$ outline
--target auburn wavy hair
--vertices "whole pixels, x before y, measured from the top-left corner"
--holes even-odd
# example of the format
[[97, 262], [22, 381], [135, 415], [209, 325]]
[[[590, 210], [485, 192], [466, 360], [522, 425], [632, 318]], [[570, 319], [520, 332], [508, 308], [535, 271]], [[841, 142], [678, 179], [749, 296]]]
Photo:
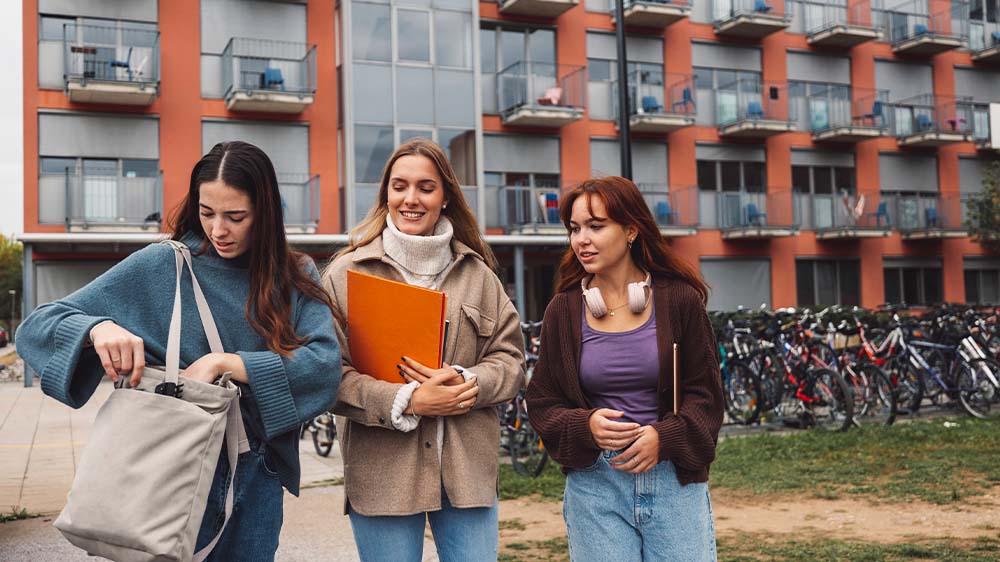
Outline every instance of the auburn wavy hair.
[[[588, 197], [588, 209], [595, 197], [603, 202], [608, 216], [604, 217], [624, 227], [633, 226], [639, 231], [629, 254], [638, 268], [652, 274], [680, 279], [691, 285], [699, 294], [703, 303], [707, 303], [709, 288], [695, 267], [674, 253], [662, 235], [643, 196], [634, 183], [623, 177], [609, 176], [586, 180], [562, 197], [559, 210], [561, 220], [569, 233], [573, 205], [579, 197]], [[559, 265], [556, 292], [562, 292], [578, 286], [586, 273], [570, 246], [563, 256]]]
[[306, 266], [310, 261], [309, 257], [290, 248], [285, 234], [282, 203], [275, 171], [270, 159], [260, 148], [242, 141], [217, 143], [193, 168], [187, 196], [176, 209], [171, 220], [173, 240], [178, 240], [190, 233], [196, 234], [202, 241], [198, 254], [208, 251], [210, 245], [199, 218], [199, 192], [201, 184], [218, 180], [247, 194], [253, 206], [253, 220], [250, 233], [252, 243], [249, 250], [250, 293], [245, 309], [246, 317], [252, 328], [266, 341], [268, 349], [283, 356], [288, 356], [306, 341], [297, 335], [291, 322], [293, 289], [328, 306], [338, 321], [339, 316], [328, 293], [307, 273]]

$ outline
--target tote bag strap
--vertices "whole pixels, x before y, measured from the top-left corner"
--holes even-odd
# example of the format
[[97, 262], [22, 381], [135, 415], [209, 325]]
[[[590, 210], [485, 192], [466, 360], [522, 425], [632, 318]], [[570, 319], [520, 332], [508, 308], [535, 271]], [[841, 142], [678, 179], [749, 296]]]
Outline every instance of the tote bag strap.
[[225, 516], [222, 526], [210, 542], [204, 547], [193, 555], [192, 562], [203, 562], [209, 555], [220, 539], [231, 516], [234, 502], [235, 476], [238, 457], [240, 447], [232, 436], [243, 433], [243, 425], [239, 400], [235, 398], [227, 414], [226, 439], [227, 454], [230, 468], [229, 481], [225, 503]]

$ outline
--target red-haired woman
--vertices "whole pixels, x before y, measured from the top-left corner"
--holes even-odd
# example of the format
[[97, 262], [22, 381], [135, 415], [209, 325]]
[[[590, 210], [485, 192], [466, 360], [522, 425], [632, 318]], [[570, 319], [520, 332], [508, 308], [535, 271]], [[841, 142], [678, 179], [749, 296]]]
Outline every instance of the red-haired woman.
[[[527, 395], [530, 421], [541, 435], [548, 451], [568, 475], [563, 502], [572, 561], [577, 562], [616, 560], [709, 561], [717, 558], [707, 479], [724, 413], [714, 335], [705, 308], [708, 288], [693, 267], [674, 254], [664, 240], [640, 192], [633, 183], [619, 176], [588, 180], [563, 197], [559, 214], [569, 233], [570, 247], [560, 263], [557, 293], [545, 311], [541, 334], [542, 348]], [[673, 345], [678, 344], [678, 401], [674, 401]]]

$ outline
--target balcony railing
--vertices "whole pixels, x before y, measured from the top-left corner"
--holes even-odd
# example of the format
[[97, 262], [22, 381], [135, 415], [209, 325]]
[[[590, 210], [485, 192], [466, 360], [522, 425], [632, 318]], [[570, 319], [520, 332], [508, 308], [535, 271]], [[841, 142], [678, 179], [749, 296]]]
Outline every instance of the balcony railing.
[[[90, 175], [68, 172], [61, 174], [48, 174], [52, 178], [62, 178], [64, 185], [65, 224], [68, 230], [75, 230], [95, 228], [119, 230], [150, 229], [157, 230], [162, 220], [162, 174], [155, 177], [133, 177]], [[46, 183], [46, 174], [40, 180]]]
[[554, 18], [566, 11], [572, 8], [577, 4], [577, 0], [499, 0], [499, 10], [502, 14], [509, 15], [517, 15], [548, 18]]
[[879, 194], [864, 194], [857, 196], [842, 194], [817, 194], [795, 193], [796, 222], [802, 230], [816, 230], [818, 239], [850, 239], [887, 236], [890, 232], [890, 227], [887, 207], [880, 199]]
[[559, 217], [559, 207], [560, 187], [501, 186], [498, 190], [500, 217], [500, 222], [509, 232], [532, 233], [565, 233], [565, 228]]
[[320, 179], [318, 175], [311, 177], [307, 174], [278, 174], [279, 191], [281, 195], [284, 223], [286, 229], [314, 232], [320, 219]]
[[932, 94], [924, 94], [893, 102], [890, 123], [891, 134], [899, 138], [899, 144], [907, 146], [939, 146], [950, 143], [971, 141], [974, 123], [972, 98], [964, 97], [936, 96]]
[[751, 38], [760, 38], [788, 27], [791, 21], [792, 9], [792, 2], [788, 0], [712, 0], [712, 16], [714, 23], [714, 29], [717, 34]]
[[[629, 86], [629, 112], [631, 129], [637, 132], [651, 132], [664, 133], [695, 124], [696, 102], [694, 81], [692, 75], [656, 72], [647, 70], [634, 70], [628, 74]], [[617, 119], [618, 109], [617, 97], [613, 97], [613, 113]], [[612, 80], [612, 91], [617, 91], [617, 80]]]
[[1000, 63], [1000, 24], [991, 22], [971, 21], [970, 25], [969, 48], [972, 53], [972, 59], [977, 62], [993, 64]]
[[700, 228], [717, 228], [723, 231], [723, 239], [750, 238], [764, 238], [794, 235], [797, 228], [791, 190], [785, 189], [768, 193], [739, 191], [735, 192], [721, 192], [699, 191]]
[[952, 237], [961, 237], [966, 235], [966, 229], [963, 224], [963, 204], [960, 193], [939, 194], [935, 197], [882, 193], [882, 199], [887, 203], [886, 207], [892, 228], [901, 232], [904, 238], [913, 239]]
[[682, 236], [695, 234], [699, 221], [699, 194], [697, 186], [669, 187], [663, 184], [640, 183], [636, 184], [662, 233], [667, 236]]
[[509, 125], [517, 125], [558, 127], [581, 118], [586, 104], [587, 75], [585, 67], [542, 62], [520, 61], [512, 64], [500, 71], [497, 76], [498, 100], [503, 122]]
[[[675, 22], [688, 17], [692, 8], [692, 0], [623, 0], [623, 16], [627, 25], [655, 28], [663, 28]], [[611, 13], [612, 19], [616, 18], [614, 3], [612, 3]]]
[[877, 137], [885, 133], [888, 127], [888, 90], [854, 89], [852, 99], [818, 96], [812, 96], [804, 101], [809, 115], [809, 123], [814, 140], [821, 141], [856, 142]]
[[795, 104], [790, 104], [787, 85], [783, 83], [762, 82], [752, 79], [740, 79], [731, 83], [722, 85], [715, 91], [716, 120], [722, 136], [763, 137], [794, 130], [797, 113]]
[[834, 47], [850, 47], [869, 40], [880, 38], [882, 34], [880, 16], [881, 12], [873, 11], [871, 3], [867, 0], [856, 1], [850, 5], [826, 3], [805, 0], [801, 2], [806, 31], [810, 44]]
[[159, 31], [123, 26], [108, 26], [63, 24], [64, 88], [71, 100], [84, 103], [104, 103], [134, 105], [150, 105], [157, 96], [160, 77], [159, 72]]
[[968, 4], [961, 2], [953, 2], [949, 8], [928, 13], [928, 0], [911, 0], [885, 10], [883, 15], [888, 40], [892, 43], [894, 52], [915, 55], [923, 55], [927, 56], [964, 46], [968, 39], [969, 33]]
[[289, 113], [299, 113], [312, 103], [316, 89], [316, 71], [315, 48], [302, 43], [233, 37], [228, 43], [222, 54], [222, 85], [227, 108], [236, 111], [255, 111]]

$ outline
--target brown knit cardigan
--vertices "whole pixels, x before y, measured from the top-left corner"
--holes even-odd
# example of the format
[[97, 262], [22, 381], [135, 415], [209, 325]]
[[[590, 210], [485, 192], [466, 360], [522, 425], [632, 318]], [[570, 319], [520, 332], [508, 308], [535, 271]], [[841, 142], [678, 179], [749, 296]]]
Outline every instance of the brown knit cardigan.
[[[683, 280], [654, 276], [653, 291], [660, 372], [657, 392], [659, 396], [658, 421], [653, 424], [659, 435], [659, 459], [673, 461], [680, 484], [707, 481], [710, 463], [714, 460], [717, 440], [723, 416], [723, 402], [716, 340], [705, 308], [697, 291]], [[550, 455], [563, 466], [563, 471], [588, 467], [596, 461], [601, 450], [595, 443], [589, 428], [589, 417], [596, 410], [585, 395], [579, 381], [583, 300], [581, 289], [577, 287], [556, 295], [547, 307], [542, 323], [540, 355], [527, 389], [528, 414], [531, 424], [539, 432]], [[679, 343], [680, 408], [677, 417], [673, 413], [672, 342]]]

